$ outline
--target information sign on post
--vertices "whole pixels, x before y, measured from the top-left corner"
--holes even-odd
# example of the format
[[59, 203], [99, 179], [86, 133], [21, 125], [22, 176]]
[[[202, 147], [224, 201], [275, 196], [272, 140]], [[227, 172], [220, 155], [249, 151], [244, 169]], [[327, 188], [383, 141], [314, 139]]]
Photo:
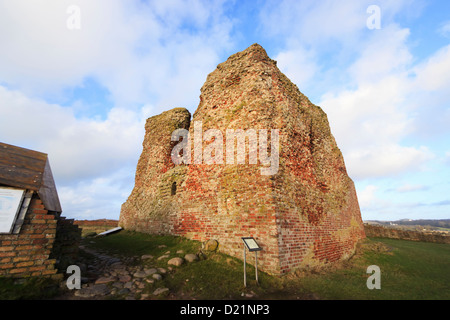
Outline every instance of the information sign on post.
[[257, 259], [257, 252], [263, 249], [261, 248], [253, 237], [242, 237], [242, 239], [245, 245], [244, 246], [244, 285], [246, 288], [246, 249], [247, 249], [251, 252], [255, 252], [255, 265], [256, 281], [258, 284], [258, 273], [257, 264], [258, 266]]

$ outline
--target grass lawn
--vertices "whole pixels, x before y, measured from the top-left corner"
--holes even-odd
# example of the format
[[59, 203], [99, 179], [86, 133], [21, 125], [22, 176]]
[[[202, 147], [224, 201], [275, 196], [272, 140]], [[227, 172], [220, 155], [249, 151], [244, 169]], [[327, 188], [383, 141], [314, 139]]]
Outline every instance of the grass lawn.
[[[253, 294], [255, 299], [337, 299], [366, 300], [379, 299], [396, 300], [400, 299], [409, 300], [450, 300], [450, 245], [400, 240], [371, 238], [364, 241], [354, 257], [338, 266], [318, 271], [298, 272], [280, 277], [272, 276], [259, 271], [259, 286], [255, 280], [255, 270], [251, 265], [247, 265], [247, 289], [243, 284], [243, 264], [241, 260], [220, 253], [208, 253], [205, 259], [177, 267], [164, 276], [162, 285], [170, 289], [176, 299], [243, 299], [242, 294], [249, 293]], [[123, 231], [104, 237], [85, 241], [85, 245], [106, 253], [140, 257], [141, 255], [148, 254], [158, 257], [169, 251], [171, 256], [182, 256], [186, 253], [197, 253], [201, 247], [201, 243], [179, 237], [151, 235], [133, 232]], [[39, 297], [39, 282], [30, 282], [31, 287], [23, 289], [23, 285], [13, 285], [11, 280], [0, 278], [0, 299], [22, 298]], [[381, 271], [381, 289], [367, 289], [366, 282], [369, 276], [366, 272], [368, 265], [378, 265]], [[154, 259], [152, 263], [167, 268], [167, 260], [158, 261]], [[175, 254], [179, 250], [183, 250], [183, 254]], [[27, 292], [27, 296], [21, 296], [21, 292]], [[148, 292], [155, 290], [150, 286]], [[144, 263], [138, 259], [136, 263]]]
[[[219, 253], [212, 253], [204, 260], [178, 268], [164, 279], [166, 286], [182, 297], [202, 299], [239, 299], [243, 293], [254, 292], [257, 299], [308, 299], [312, 298], [327, 299], [421, 299], [450, 299], [450, 245], [401, 240], [372, 238], [365, 240], [358, 254], [348, 261], [337, 267], [315, 272], [301, 272], [281, 277], [271, 276], [259, 271], [259, 286], [255, 280], [255, 270], [251, 265], [247, 265], [247, 289], [243, 285], [243, 265], [241, 260]], [[156, 256], [161, 255], [168, 250], [175, 252], [179, 250], [196, 253], [201, 247], [201, 243], [178, 237], [150, 235], [123, 231], [117, 234], [95, 240], [96, 248], [115, 251], [122, 254], [134, 255], [151, 254]], [[366, 283], [369, 276], [366, 271], [369, 265], [378, 265], [381, 271], [381, 289], [368, 289]], [[167, 247], [160, 248], [161, 244]]]
[[[381, 242], [390, 249], [386, 252], [380, 252], [368, 246], [361, 254], [352, 259], [341, 268], [327, 274], [311, 275], [300, 280], [300, 284], [306, 289], [316, 293], [323, 299], [359, 299], [363, 300], [372, 299], [401, 300], [450, 300], [450, 245], [402, 240], [372, 238], [365, 242], [372, 244]], [[369, 275], [366, 271], [369, 265], [376, 265], [380, 267], [381, 275], [381, 289], [368, 290], [366, 282]]]

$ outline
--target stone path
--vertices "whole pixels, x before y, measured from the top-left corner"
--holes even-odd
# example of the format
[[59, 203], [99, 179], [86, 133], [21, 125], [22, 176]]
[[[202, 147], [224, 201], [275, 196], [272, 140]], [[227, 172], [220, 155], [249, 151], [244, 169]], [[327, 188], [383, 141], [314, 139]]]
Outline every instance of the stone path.
[[[156, 258], [150, 255], [144, 255], [140, 257], [127, 257], [111, 256], [80, 245], [80, 249], [89, 254], [93, 258], [80, 258], [78, 265], [81, 271], [81, 289], [73, 289], [69, 293], [71, 299], [94, 299], [99, 300], [113, 298], [132, 300], [139, 299], [143, 300], [148, 299], [153, 299], [170, 294], [170, 290], [162, 285], [157, 284], [172, 270], [172, 266], [179, 266], [185, 263], [196, 261], [199, 258], [194, 254], [186, 254], [186, 259], [180, 258], [173, 258], [169, 260], [167, 268], [156, 267], [152, 262], [158, 260], [169, 258], [171, 252], [167, 252], [160, 257]], [[150, 285], [152, 285], [152, 290], [143, 290]]]

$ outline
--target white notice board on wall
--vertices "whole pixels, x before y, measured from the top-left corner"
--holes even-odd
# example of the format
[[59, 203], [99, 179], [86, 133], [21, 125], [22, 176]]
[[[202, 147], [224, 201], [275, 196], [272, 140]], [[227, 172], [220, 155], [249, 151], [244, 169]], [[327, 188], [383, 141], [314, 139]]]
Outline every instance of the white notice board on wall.
[[26, 190], [4, 187], [0, 187], [0, 233], [8, 233], [12, 232], [17, 215], [20, 210], [25, 191]]

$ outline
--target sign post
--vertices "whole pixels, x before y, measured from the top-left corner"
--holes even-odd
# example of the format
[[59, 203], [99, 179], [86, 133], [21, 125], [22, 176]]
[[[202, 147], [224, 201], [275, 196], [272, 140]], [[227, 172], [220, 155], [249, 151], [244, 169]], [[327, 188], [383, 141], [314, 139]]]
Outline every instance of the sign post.
[[258, 284], [258, 269], [257, 264], [258, 266], [257, 259], [257, 252], [263, 249], [258, 245], [258, 244], [253, 237], [243, 237], [242, 239], [245, 245], [244, 246], [244, 285], [246, 288], [246, 249], [247, 249], [251, 252], [255, 252], [255, 265], [256, 281]]

